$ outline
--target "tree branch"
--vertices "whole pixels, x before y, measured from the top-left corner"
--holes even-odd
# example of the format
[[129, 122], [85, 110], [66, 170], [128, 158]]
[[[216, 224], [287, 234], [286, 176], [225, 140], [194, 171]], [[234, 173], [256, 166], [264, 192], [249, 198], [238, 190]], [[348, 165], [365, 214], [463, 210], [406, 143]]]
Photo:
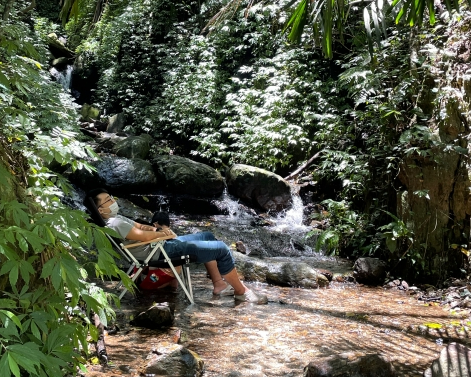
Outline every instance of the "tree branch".
[[20, 11], [20, 13], [24, 15], [28, 13], [36, 7], [36, 0], [31, 0], [31, 2], [29, 6]]
[[310, 165], [311, 165], [313, 161], [319, 157], [322, 152], [323, 151], [319, 151], [300, 167], [296, 170], [286, 177], [283, 179], [287, 180], [294, 179]]

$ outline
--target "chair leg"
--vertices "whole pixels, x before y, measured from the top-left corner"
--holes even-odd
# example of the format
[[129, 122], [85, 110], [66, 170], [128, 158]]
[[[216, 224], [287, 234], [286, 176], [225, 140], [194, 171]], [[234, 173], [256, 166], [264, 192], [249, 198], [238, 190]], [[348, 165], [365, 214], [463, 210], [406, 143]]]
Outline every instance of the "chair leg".
[[188, 265], [184, 265], [182, 269], [182, 273], [187, 287], [190, 295], [193, 300], [193, 295], [191, 279], [190, 270]]
[[[129, 276], [131, 272], [135, 267], [136, 266], [134, 263], [132, 264], [131, 265], [126, 272], [127, 275]], [[115, 289], [119, 289], [122, 286], [123, 282], [121, 281], [116, 285]]]
[[[143, 267], [141, 265], [131, 279], [134, 282], [139, 276], [142, 272], [143, 271]], [[124, 295], [127, 291], [127, 287], [126, 289], [125, 287], [119, 296], [120, 301]]]

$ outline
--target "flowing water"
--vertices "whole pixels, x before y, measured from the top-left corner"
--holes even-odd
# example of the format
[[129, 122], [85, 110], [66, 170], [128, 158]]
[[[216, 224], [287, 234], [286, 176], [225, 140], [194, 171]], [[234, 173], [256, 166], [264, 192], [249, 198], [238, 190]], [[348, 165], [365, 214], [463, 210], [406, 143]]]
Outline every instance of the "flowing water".
[[62, 85], [63, 89], [66, 91], [70, 90], [72, 77], [73, 67], [72, 65], [68, 65], [65, 70], [61, 71], [60, 71], [53, 67], [50, 70], [51, 75], [53, 76], [58, 83]]
[[[217, 297], [212, 295], [212, 286], [202, 266], [192, 265], [192, 277], [196, 304], [190, 305], [181, 291], [175, 293], [164, 290], [140, 294], [136, 297], [127, 294], [123, 300], [123, 307], [118, 310], [119, 332], [105, 338], [110, 362], [109, 366], [89, 365], [88, 377], [110, 377], [119, 375], [144, 376], [147, 355], [160, 346], [177, 342], [197, 353], [205, 362], [205, 377], [246, 377], [302, 376], [304, 367], [310, 362], [323, 357], [348, 352], [360, 354], [381, 353], [389, 357], [400, 376], [421, 376], [446, 343], [455, 340], [465, 343], [469, 340], [462, 324], [467, 320], [467, 313], [456, 312], [450, 313], [435, 304], [424, 304], [408, 293], [368, 287], [350, 283], [332, 282], [328, 288], [308, 289], [275, 286], [247, 281], [249, 287], [268, 296], [269, 305], [236, 304], [231, 296]], [[253, 258], [303, 260], [315, 267], [326, 268], [345, 276], [351, 272], [352, 262], [315, 252], [314, 240], [304, 238], [309, 229], [303, 224], [302, 207], [288, 211], [281, 217], [271, 218], [262, 226], [256, 221], [250, 211], [229, 198], [225, 198], [227, 214], [194, 220], [180, 216], [172, 216], [177, 233], [211, 230], [228, 243], [243, 241]], [[155, 302], [166, 302], [175, 304], [175, 320], [172, 328], [159, 330], [147, 330], [129, 325], [129, 319]], [[443, 329], [429, 329], [428, 323], [440, 323]]]

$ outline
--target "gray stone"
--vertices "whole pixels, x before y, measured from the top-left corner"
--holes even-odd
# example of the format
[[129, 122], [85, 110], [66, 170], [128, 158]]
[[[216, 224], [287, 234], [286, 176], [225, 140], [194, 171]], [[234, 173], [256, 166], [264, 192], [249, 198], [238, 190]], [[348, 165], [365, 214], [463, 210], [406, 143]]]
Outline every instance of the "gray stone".
[[106, 132], [113, 133], [117, 133], [123, 131], [124, 128], [126, 124], [125, 119], [125, 114], [123, 113], [118, 113], [109, 118], [109, 122], [107, 127]]
[[93, 121], [98, 119], [100, 115], [100, 110], [97, 108], [85, 103], [82, 107], [81, 112], [81, 119], [84, 121]]
[[364, 355], [352, 352], [347, 353], [321, 358], [308, 364], [304, 369], [303, 377], [394, 377], [397, 375], [391, 362], [385, 355], [375, 354]]
[[218, 171], [207, 165], [193, 161], [183, 157], [177, 156], [162, 155], [156, 156], [152, 159], [154, 169], [159, 180], [162, 180], [162, 185], [170, 192], [176, 194], [186, 194], [207, 197], [212, 197], [222, 195], [224, 188], [224, 181], [221, 175]]
[[97, 144], [98, 142], [98, 147], [94, 149], [98, 153], [102, 151], [111, 151], [114, 149], [115, 145], [121, 141], [126, 139], [126, 137], [120, 136], [117, 135], [113, 133], [101, 132], [97, 138], [96, 139]]
[[386, 269], [387, 263], [377, 258], [365, 257], [363, 258], [359, 258], [355, 261], [353, 275], [357, 281], [357, 282], [367, 284], [376, 284], [383, 283], [386, 276]]
[[77, 171], [71, 175], [70, 179], [86, 191], [93, 188], [102, 187], [110, 190], [113, 194], [117, 194], [121, 192], [132, 193], [147, 193], [155, 189], [157, 183], [157, 179], [149, 162], [141, 159], [127, 159], [109, 155], [103, 157], [98, 161], [93, 161], [91, 164], [96, 168], [96, 172], [91, 173], [84, 169]]
[[168, 303], [156, 303], [145, 311], [138, 314], [131, 323], [132, 325], [151, 329], [155, 329], [173, 325], [172, 324], [174, 319], [174, 310], [170, 307]]
[[461, 344], [455, 343], [451, 343], [440, 352], [439, 358], [433, 361], [431, 366], [424, 373], [424, 377], [467, 377], [471, 376], [471, 349]]
[[233, 254], [239, 274], [243, 275], [246, 280], [265, 282], [282, 286], [288, 286], [308, 288], [316, 288], [329, 285], [329, 281], [327, 277], [305, 263], [301, 262], [279, 262], [271, 260], [267, 261], [252, 258], [237, 252]]
[[180, 345], [174, 344], [163, 344], [147, 357], [147, 364], [145, 368], [146, 375], [170, 376], [189, 377], [199, 377], [203, 375], [204, 363], [202, 359], [194, 352]]
[[130, 201], [126, 199], [118, 197], [115, 197], [119, 206], [119, 214], [136, 221], [141, 223], [143, 222], [147, 223], [151, 223], [151, 221], [153, 214], [151, 211], [142, 208], [136, 205]]
[[54, 67], [58, 69], [62, 69], [62, 68], [66, 67], [69, 61], [69, 59], [65, 57], [59, 57], [61, 58], [54, 59], [51, 64]]
[[113, 150], [116, 155], [120, 157], [131, 158], [135, 158], [146, 159], [149, 153], [150, 149], [153, 139], [150, 135], [144, 134], [137, 136], [131, 136], [123, 139], [119, 141], [114, 145]]
[[233, 195], [241, 199], [250, 205], [259, 207], [265, 210], [278, 212], [291, 206], [291, 189], [289, 184], [280, 176], [263, 169], [241, 164], [234, 164], [226, 173], [226, 180], [229, 192]]

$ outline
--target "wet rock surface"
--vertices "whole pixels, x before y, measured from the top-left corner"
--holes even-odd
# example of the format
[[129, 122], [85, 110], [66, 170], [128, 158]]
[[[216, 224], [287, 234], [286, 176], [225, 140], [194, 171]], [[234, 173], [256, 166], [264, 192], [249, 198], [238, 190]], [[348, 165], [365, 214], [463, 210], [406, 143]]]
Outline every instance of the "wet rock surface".
[[131, 159], [136, 158], [142, 159], [146, 159], [150, 150], [150, 148], [154, 141], [152, 137], [146, 134], [136, 136], [129, 136], [118, 142], [113, 146], [113, 151], [117, 156]]
[[359, 377], [397, 377], [395, 369], [388, 357], [380, 354], [374, 354], [364, 355], [353, 352], [349, 352], [343, 354], [322, 358], [312, 362], [304, 369], [303, 377], [348, 377], [352, 376]]
[[364, 258], [359, 258], [355, 261], [353, 275], [358, 282], [366, 284], [382, 284], [386, 277], [387, 267], [387, 263], [377, 258], [363, 257]]
[[99, 187], [103, 187], [111, 190], [112, 194], [116, 194], [126, 192], [145, 192], [157, 186], [157, 179], [154, 173], [150, 162], [140, 159], [129, 159], [118, 157], [111, 155], [104, 155], [101, 160], [90, 162], [98, 171], [92, 173], [87, 171], [86, 169], [78, 170], [70, 176], [70, 180], [86, 191]]
[[162, 303], [157, 303], [151, 306], [151, 307], [140, 313], [132, 320], [130, 322], [131, 325], [145, 327], [151, 329], [155, 329], [164, 327], [172, 325], [174, 320], [174, 309], [170, 306], [168, 302]]
[[208, 165], [190, 160], [190, 159], [178, 156], [160, 155], [152, 157], [152, 164], [160, 183], [160, 188], [165, 190], [174, 194], [189, 194], [204, 197], [211, 197], [221, 195], [224, 189], [224, 182], [223, 178], [219, 172]]
[[238, 271], [239, 275], [243, 276], [245, 280], [269, 283], [277, 285], [286, 286], [310, 288], [316, 288], [326, 286], [330, 283], [327, 277], [304, 262], [291, 261], [259, 260], [255, 258], [246, 256], [240, 253], [233, 253]]
[[164, 343], [155, 349], [147, 356], [146, 360], [147, 364], [145, 368], [145, 376], [153, 376], [155, 375], [164, 376], [199, 377], [203, 375], [204, 361], [194, 352], [180, 345], [174, 344], [166, 344]]
[[234, 164], [226, 173], [226, 182], [230, 193], [250, 204], [265, 209], [263, 210], [280, 211], [291, 206], [291, 189], [288, 183], [282, 177], [263, 169], [241, 164]]

